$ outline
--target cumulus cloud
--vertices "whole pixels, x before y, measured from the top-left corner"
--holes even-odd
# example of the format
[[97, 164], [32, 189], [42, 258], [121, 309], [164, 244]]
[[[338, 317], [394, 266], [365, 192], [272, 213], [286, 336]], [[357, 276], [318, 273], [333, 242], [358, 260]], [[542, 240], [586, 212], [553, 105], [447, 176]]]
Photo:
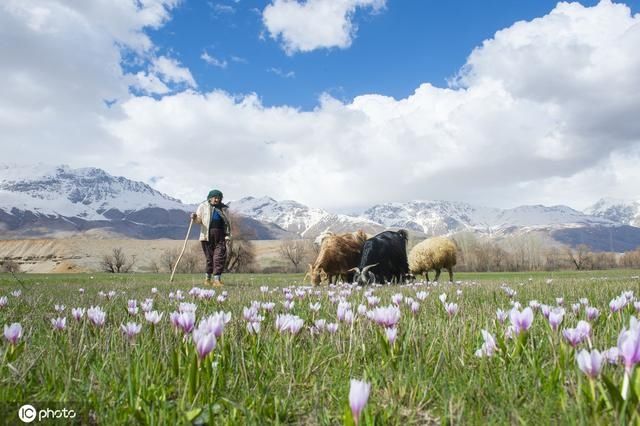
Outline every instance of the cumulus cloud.
[[306, 52], [322, 48], [346, 48], [351, 45], [357, 29], [353, 22], [353, 15], [357, 8], [369, 8], [377, 12], [385, 6], [386, 0], [307, 0], [303, 2], [296, 0], [273, 0], [262, 12], [263, 22], [271, 37], [281, 41], [283, 47], [288, 54], [293, 54], [297, 52]]
[[[377, 94], [364, 94], [346, 103], [323, 94], [316, 109], [308, 112], [284, 105], [266, 107], [257, 94], [234, 95], [218, 90], [202, 93], [177, 61], [167, 73], [151, 66], [140, 79], [152, 73], [192, 88], [152, 97], [128, 95], [120, 52], [113, 47], [114, 34], [129, 34], [132, 49], [145, 48], [142, 18], [128, 30], [101, 32], [94, 26], [82, 26], [61, 12], [0, 13], [0, 35], [13, 42], [0, 45], [0, 91], [0, 129], [5, 140], [16, 141], [21, 151], [7, 149], [7, 160], [18, 160], [27, 147], [32, 161], [57, 159], [75, 166], [100, 166], [113, 173], [155, 183], [156, 188], [190, 202], [200, 201], [212, 185], [223, 189], [229, 199], [250, 195], [269, 195], [279, 199], [288, 198], [327, 209], [351, 210], [381, 202], [420, 199], [449, 199], [503, 207], [526, 203], [565, 204], [580, 208], [605, 195], [623, 198], [640, 198], [637, 187], [640, 149], [640, 57], [636, 52], [640, 42], [640, 16], [632, 16], [627, 6], [604, 1], [593, 7], [561, 3], [549, 14], [529, 22], [519, 22], [495, 34], [471, 52], [466, 63], [447, 89], [424, 83], [403, 100]], [[42, 35], [52, 19], [65, 24], [63, 34]], [[30, 46], [35, 55], [22, 55], [10, 46]], [[148, 93], [155, 93], [163, 87], [151, 78]], [[105, 107], [103, 99], [119, 99], [110, 109]], [[160, 13], [154, 23], [168, 18]]]

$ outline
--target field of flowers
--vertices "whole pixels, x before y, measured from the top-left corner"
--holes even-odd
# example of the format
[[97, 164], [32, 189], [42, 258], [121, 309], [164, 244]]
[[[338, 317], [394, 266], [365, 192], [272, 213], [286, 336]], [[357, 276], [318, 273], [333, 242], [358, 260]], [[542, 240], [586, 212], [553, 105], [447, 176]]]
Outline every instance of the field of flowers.
[[199, 276], [181, 276], [171, 285], [165, 276], [141, 275], [20, 275], [20, 282], [10, 275], [0, 275], [0, 324], [4, 332], [0, 346], [0, 418], [8, 424], [19, 424], [18, 411], [26, 403], [38, 410], [49, 409], [48, 421], [65, 423], [62, 410], [73, 410], [76, 424], [440, 424], [515, 423], [538, 424], [586, 424], [639, 423], [640, 375], [635, 367], [640, 360], [640, 279], [638, 271], [619, 270], [582, 273], [493, 274], [457, 275], [455, 283], [357, 287], [342, 285], [313, 288], [302, 284], [300, 275], [227, 275], [224, 288], [203, 288]]

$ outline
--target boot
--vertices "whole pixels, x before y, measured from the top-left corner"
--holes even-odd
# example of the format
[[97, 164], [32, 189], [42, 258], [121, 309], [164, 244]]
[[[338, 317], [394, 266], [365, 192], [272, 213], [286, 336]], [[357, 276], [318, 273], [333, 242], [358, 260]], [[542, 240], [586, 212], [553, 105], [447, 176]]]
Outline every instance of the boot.
[[211, 279], [212, 278], [205, 278], [204, 283], [204, 287], [213, 285], [213, 283]]
[[214, 276], [213, 278], [212, 285], [215, 287], [221, 287], [223, 286], [223, 282], [221, 281], [220, 276]]

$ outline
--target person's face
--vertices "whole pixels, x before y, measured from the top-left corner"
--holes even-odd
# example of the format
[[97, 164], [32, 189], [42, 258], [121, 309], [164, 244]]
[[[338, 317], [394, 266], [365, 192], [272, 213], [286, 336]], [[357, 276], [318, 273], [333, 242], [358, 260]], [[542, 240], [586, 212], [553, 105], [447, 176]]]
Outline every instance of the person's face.
[[210, 204], [213, 205], [219, 204], [221, 202], [222, 198], [217, 196], [215, 196], [210, 199]]

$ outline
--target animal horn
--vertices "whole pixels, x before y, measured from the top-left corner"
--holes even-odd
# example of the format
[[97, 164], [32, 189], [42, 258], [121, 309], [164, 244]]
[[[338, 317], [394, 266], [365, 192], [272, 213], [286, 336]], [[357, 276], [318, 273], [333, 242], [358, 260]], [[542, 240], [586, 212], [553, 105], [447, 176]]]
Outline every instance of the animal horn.
[[378, 265], [378, 263], [375, 264], [369, 265], [368, 265], [363, 268], [361, 272], [362, 275], [366, 274], [368, 270]]

